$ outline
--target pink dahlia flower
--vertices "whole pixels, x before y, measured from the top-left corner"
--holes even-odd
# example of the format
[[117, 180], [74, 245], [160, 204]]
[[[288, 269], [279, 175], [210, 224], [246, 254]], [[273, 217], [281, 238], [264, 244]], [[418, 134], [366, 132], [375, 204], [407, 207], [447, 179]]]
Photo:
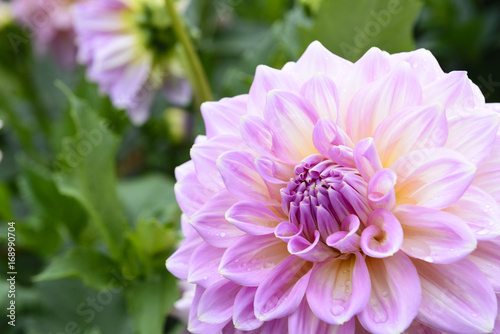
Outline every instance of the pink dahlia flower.
[[76, 4], [74, 10], [78, 48], [78, 60], [88, 66], [87, 73], [90, 79], [97, 82], [103, 92], [109, 94], [115, 107], [126, 109], [131, 120], [136, 124], [143, 124], [149, 116], [149, 108], [157, 92], [161, 89], [172, 104], [185, 105], [191, 101], [191, 88], [184, 76], [177, 55], [176, 41], [170, 19], [163, 0], [85, 0]]
[[500, 333], [497, 305], [500, 291], [500, 151], [499, 115], [463, 72], [444, 73], [431, 53], [425, 50], [390, 55], [373, 47], [355, 64], [331, 54], [319, 42], [313, 42], [297, 62], [286, 64], [282, 71], [259, 65], [249, 94], [203, 104], [202, 110], [206, 125], [206, 136], [199, 137], [191, 151], [191, 160], [176, 169], [177, 184], [175, 188], [178, 202], [184, 213], [182, 223], [185, 242], [167, 261], [167, 268], [181, 279], [197, 285], [189, 319], [189, 330], [195, 333], [258, 333], [442, 333]]
[[71, 9], [71, 5], [76, 1], [73, 0], [12, 0], [12, 7], [13, 16], [24, 26], [32, 31], [37, 52], [42, 53], [52, 52], [63, 67], [70, 67], [74, 65], [76, 56], [76, 48], [74, 38], [74, 34]]

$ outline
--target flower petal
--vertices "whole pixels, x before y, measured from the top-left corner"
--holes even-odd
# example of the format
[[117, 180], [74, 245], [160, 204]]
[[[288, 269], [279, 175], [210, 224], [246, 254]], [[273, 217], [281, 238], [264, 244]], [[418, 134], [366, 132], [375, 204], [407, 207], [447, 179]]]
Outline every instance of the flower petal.
[[320, 239], [320, 232], [316, 230], [314, 233], [314, 240], [311, 242], [307, 239], [300, 235], [294, 236], [289, 240], [287, 248], [290, 253], [308, 261], [315, 262], [320, 262], [330, 257], [334, 257], [338, 254], [324, 244]]
[[245, 150], [245, 145], [240, 137], [224, 135], [220, 135], [214, 137], [210, 140], [194, 144], [191, 149], [190, 154], [195, 166], [197, 179], [206, 187], [214, 191], [218, 191], [224, 188], [224, 184], [216, 165], [217, 160], [220, 155], [228, 151], [237, 150]]
[[460, 199], [450, 206], [444, 209], [444, 211], [451, 213], [465, 221], [474, 233], [477, 240], [488, 240], [500, 236], [500, 207], [491, 196], [476, 186], [471, 186], [468, 189]]
[[331, 325], [319, 319], [311, 310], [306, 299], [303, 300], [295, 312], [288, 317], [289, 334], [302, 334], [306, 333], [323, 334], [354, 334], [354, 319], [351, 320], [342, 325], [334, 326], [336, 325]]
[[500, 204], [500, 187], [498, 186], [500, 183], [500, 136], [498, 136], [496, 140], [495, 144], [490, 155], [486, 161], [478, 168], [473, 184], [477, 186], [488, 193]]
[[203, 240], [196, 232], [195, 234], [187, 237], [176, 251], [167, 259], [166, 263], [166, 267], [173, 275], [182, 280], [187, 280], [189, 267], [188, 265], [191, 257], [196, 248], [200, 246], [203, 242]]
[[418, 312], [421, 296], [421, 290], [420, 283], [417, 271], [409, 258], [403, 252], [398, 252], [393, 256], [382, 259], [367, 258], [366, 261], [371, 280], [371, 295], [370, 300], [365, 309], [357, 316], [363, 326], [372, 333], [380, 334], [391, 333], [400, 333], [409, 327]]
[[377, 128], [373, 136], [374, 141], [381, 160], [384, 167], [389, 167], [400, 157], [414, 150], [427, 148], [442, 147], [446, 143], [448, 132], [448, 126], [445, 112], [441, 105], [411, 107], [400, 111], [390, 116], [381, 123]]
[[293, 91], [298, 91], [299, 87], [291, 74], [263, 65], [258, 65], [256, 71], [255, 76], [252, 84], [250, 88], [248, 104], [248, 109], [250, 115], [263, 116], [264, 107], [266, 102], [266, 97], [271, 90], [278, 89], [283, 89]]
[[278, 216], [267, 207], [261, 203], [248, 201], [240, 201], [231, 207], [226, 214], [226, 219], [239, 229], [249, 234], [258, 235], [274, 233], [274, 229], [280, 222]]
[[477, 247], [477, 242], [472, 232], [465, 222], [459, 218], [449, 213], [437, 210], [422, 207], [407, 205], [401, 205], [396, 207], [393, 212], [395, 216], [403, 226], [404, 236], [404, 240], [401, 248], [409, 256], [430, 262], [443, 263], [450, 263], [455, 262], [470, 254]]
[[347, 135], [333, 120], [329, 119], [320, 119], [315, 126], [313, 132], [313, 142], [317, 150], [325, 157], [329, 157], [329, 153], [332, 146], [336, 146], [341, 145], [350, 147], [354, 147], [351, 141]]
[[396, 173], [390, 169], [381, 169], [372, 176], [369, 181], [367, 190], [368, 196], [367, 196], [370, 207], [375, 210], [380, 208], [390, 210], [394, 207], [396, 201], [396, 197], [394, 187], [396, 185], [397, 177]]
[[363, 310], [369, 300], [370, 292], [370, 277], [364, 260], [360, 253], [355, 253], [345, 260], [339, 259], [334, 259], [316, 264], [312, 270], [310, 281], [306, 294], [309, 305], [314, 313], [322, 320], [333, 325], [339, 325], [344, 323], [351, 319], [354, 315]]
[[418, 80], [409, 64], [405, 62], [400, 62], [387, 77], [363, 87], [352, 100], [350, 105], [346, 121], [347, 133], [355, 144], [363, 138], [371, 137], [379, 124], [392, 114], [404, 108], [413, 106], [420, 105], [422, 100], [422, 91]]
[[427, 150], [421, 150], [413, 151], [399, 158], [390, 168], [398, 174], [398, 180], [395, 187], [397, 204], [412, 204], [437, 209], [442, 209], [450, 205], [459, 199], [468, 188], [473, 179], [476, 168], [473, 164], [467, 161], [460, 153], [444, 148], [434, 148]]
[[202, 287], [198, 285], [196, 288], [194, 297], [190, 308], [188, 326], [187, 330], [192, 333], [217, 333], [221, 331], [228, 321], [217, 324], [216, 325], [204, 323], [198, 319], [198, 308], [200, 300], [202, 296], [206, 290]]
[[445, 147], [455, 150], [463, 154], [466, 158], [477, 166], [480, 166], [489, 156], [493, 148], [497, 135], [499, 120], [499, 115], [493, 112], [480, 112], [475, 109], [474, 114], [466, 115], [459, 115], [448, 120], [449, 130], [448, 138]]
[[230, 246], [226, 251], [222, 258], [219, 268], [219, 272], [225, 277], [243, 286], [258, 286], [265, 278], [271, 270], [289, 255], [286, 247], [286, 243], [277, 238], [273, 235], [265, 235], [261, 236], [245, 235]]
[[306, 98], [314, 107], [320, 118], [324, 118], [332, 120], [335, 122], [338, 118], [338, 108], [339, 110], [338, 102], [339, 100], [337, 88], [334, 82], [324, 74], [320, 72], [316, 72], [311, 79], [310, 79], [301, 87], [300, 94]]
[[476, 250], [470, 255], [469, 255], [468, 259], [475, 263], [477, 267], [481, 270], [488, 280], [494, 289], [498, 294], [500, 291], [500, 239], [498, 238], [494, 240], [484, 241], [479, 242]]
[[318, 153], [313, 144], [312, 137], [313, 130], [315, 125], [318, 120], [318, 116], [312, 105], [304, 98], [297, 94], [288, 91], [278, 90], [272, 90], [267, 96], [264, 113], [264, 117], [273, 135], [273, 149], [276, 155], [285, 162], [297, 164], [305, 157], [311, 154]]
[[367, 222], [367, 226], [363, 231], [361, 235], [361, 240], [360, 244], [363, 251], [368, 256], [376, 258], [384, 258], [392, 255], [399, 251], [403, 242], [403, 230], [399, 221], [390, 211], [383, 209], [377, 209], [370, 214]]
[[497, 301], [493, 290], [487, 280], [481, 272], [471, 261], [465, 259], [458, 262], [445, 265], [427, 263], [416, 259], [413, 262], [419, 274], [422, 290], [422, 299], [417, 320], [436, 329], [446, 332], [465, 333], [488, 333], [492, 331], [497, 313]]
[[285, 317], [294, 312], [304, 297], [305, 292], [307, 288], [311, 272], [312, 264], [298, 257], [290, 255], [271, 271], [270, 273], [258, 288], [255, 297], [255, 314], [258, 319], [262, 321], [266, 321]]
[[226, 249], [211, 246], [207, 243], [203, 243], [194, 251], [189, 261], [188, 274], [187, 281], [191, 283], [200, 285], [207, 288], [222, 279], [222, 278], [218, 271], [219, 264]]
[[229, 280], [221, 280], [210, 287], [204, 292], [200, 299], [197, 311], [198, 319], [204, 323], [213, 324], [227, 323], [232, 317], [234, 301], [241, 288], [241, 286]]
[[254, 304], [255, 294], [258, 288], [254, 287], [243, 287], [239, 292], [234, 302], [233, 321], [235, 328], [241, 330], [245, 331], [249, 331], [254, 330], [262, 326], [263, 322], [259, 320], [255, 317], [254, 308]]
[[467, 76], [467, 72], [463, 71], [453, 71], [443, 75], [433, 82], [425, 86], [423, 92], [423, 102], [427, 105], [438, 103], [442, 104], [446, 109], [451, 108], [474, 108], [484, 104], [484, 97], [479, 97], [474, 91], [472, 84]]
[[239, 136], [239, 123], [241, 118], [246, 114], [246, 110], [248, 95], [240, 95], [230, 98], [224, 98], [216, 102], [204, 102], [201, 106], [201, 111], [205, 124], [207, 137], [210, 138], [220, 135], [230, 135]]
[[238, 229], [225, 218], [226, 211], [238, 200], [227, 191], [222, 191], [212, 198], [208, 200], [202, 208], [193, 215], [190, 218], [189, 222], [206, 242], [215, 247], [220, 247], [224, 248], [229, 246], [237, 239], [245, 233]]
[[382, 168], [382, 164], [378, 155], [373, 138], [368, 138], [360, 140], [355, 146], [353, 154], [356, 165], [356, 167], [365, 180], [368, 182], [373, 175]]
[[268, 188], [256, 169], [254, 165], [254, 158], [250, 153], [239, 151], [231, 151], [223, 154], [217, 159], [217, 166], [227, 189], [236, 197], [243, 200], [256, 200], [263, 203], [276, 204], [276, 201], [270, 198]]

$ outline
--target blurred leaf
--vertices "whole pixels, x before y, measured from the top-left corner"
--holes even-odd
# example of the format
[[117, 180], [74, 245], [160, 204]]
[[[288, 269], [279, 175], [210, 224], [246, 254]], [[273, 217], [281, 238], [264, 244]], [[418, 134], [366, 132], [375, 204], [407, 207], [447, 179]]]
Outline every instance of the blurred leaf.
[[[163, 263], [171, 250], [175, 245], [177, 240], [176, 235], [176, 230], [173, 225], [171, 226], [163, 226], [159, 224], [157, 220], [153, 219], [141, 220], [136, 224], [136, 230], [128, 235], [128, 239], [139, 256], [141, 261], [146, 267], [146, 272], [148, 272], [158, 263]], [[154, 261], [159, 259], [159, 261]]]
[[34, 285], [38, 297], [36, 303], [29, 305], [29, 310], [17, 317], [16, 328], [20, 329], [20, 333], [33, 334], [58, 334], [62, 333], [99, 334], [117, 333], [122, 334], [133, 334], [133, 328], [129, 317], [127, 316], [123, 294], [123, 287], [118, 287], [111, 290], [94, 291], [88, 288], [79, 280], [73, 279], [61, 279], [63, 280], [39, 282]]
[[14, 219], [14, 218], [11, 206], [11, 197], [10, 192], [6, 184], [2, 183], [0, 183], [0, 219], [7, 221]]
[[180, 211], [176, 202], [174, 191], [174, 181], [167, 177], [161, 174], [149, 174], [132, 179], [120, 181], [118, 185], [118, 195], [124, 207], [129, 220], [134, 222], [140, 219], [149, 219], [154, 218], [163, 223], [178, 220]]
[[371, 47], [376, 46], [391, 53], [414, 50], [413, 27], [422, 5], [420, 0], [402, 0], [398, 1], [390, 0], [360, 0], [354, 1], [348, 0], [327, 1], [323, 0], [312, 26], [299, 27], [299, 34], [304, 50], [313, 40], [318, 40], [328, 49], [332, 52], [351, 61], [355, 61]]
[[30, 206], [44, 223], [51, 224], [63, 223], [68, 229], [74, 239], [78, 240], [81, 232], [86, 225], [87, 221], [87, 216], [84, 210], [81, 206], [74, 198], [63, 195], [59, 192], [51, 174], [46, 168], [24, 156], [22, 156], [17, 160], [22, 167], [23, 173], [20, 182], [20, 188], [23, 193], [25, 198], [30, 204]]
[[87, 211], [92, 221], [100, 231], [105, 242], [113, 256], [118, 259], [120, 255], [120, 248], [124, 240], [124, 235], [127, 229], [127, 223], [117, 196], [116, 187], [115, 158], [119, 139], [108, 129], [113, 125], [99, 119], [86, 104], [64, 88], [71, 104], [70, 112], [77, 131], [73, 136], [63, 139], [63, 150], [60, 155], [58, 163], [52, 166], [57, 169], [56, 176], [57, 186], [60, 192], [79, 201]]
[[113, 278], [112, 272], [117, 273], [115, 265], [111, 259], [95, 250], [88, 248], [74, 248], [62, 255], [53, 258], [47, 267], [39, 274], [34, 277], [34, 281], [38, 282], [73, 277], [81, 279], [86, 285], [96, 290], [103, 289], [108, 289], [110, 282]]
[[135, 329], [138, 334], [159, 334], [163, 333], [163, 326], [166, 319], [167, 313], [175, 301], [179, 296], [175, 278], [165, 270], [160, 274], [150, 277], [143, 281], [135, 281], [125, 288], [125, 295], [127, 302], [127, 306], [129, 313], [132, 317]]

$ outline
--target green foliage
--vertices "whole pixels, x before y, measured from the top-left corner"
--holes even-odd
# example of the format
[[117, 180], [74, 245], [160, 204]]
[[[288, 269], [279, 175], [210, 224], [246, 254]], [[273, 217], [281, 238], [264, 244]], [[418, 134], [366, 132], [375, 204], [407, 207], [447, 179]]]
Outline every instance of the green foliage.
[[[123, 110], [116, 110], [95, 84], [89, 82], [82, 67], [71, 70], [62, 69], [48, 56], [33, 55], [31, 37], [27, 29], [11, 25], [0, 31], [0, 118], [5, 123], [0, 132], [0, 146], [3, 156], [0, 166], [0, 230], [6, 231], [6, 222], [15, 220], [16, 228], [18, 325], [14, 328], [0, 325], [0, 333], [55, 334], [77, 332], [81, 334], [145, 334], [180, 333], [185, 325], [167, 315], [180, 294], [174, 277], [165, 270], [165, 261], [180, 241], [180, 212], [173, 193], [175, 167], [189, 159], [189, 150], [196, 136], [204, 132], [203, 120], [194, 106], [174, 110], [160, 94], [153, 103], [151, 119], [142, 127], [132, 126]], [[263, 64], [277, 68], [297, 59], [312, 41], [318, 40], [339, 56], [355, 61], [373, 45], [390, 52], [409, 51], [417, 46], [429, 48], [437, 57], [445, 70], [466, 69], [491, 101], [500, 99], [500, 78], [495, 77], [500, 70], [500, 5], [498, 1], [452, 0], [192, 0], [184, 17], [217, 99], [248, 92], [257, 66]], [[4, 274], [0, 274], [0, 291], [7, 289]], [[6, 233], [0, 233], [0, 244], [6, 244]], [[8, 301], [2, 292], [0, 299], [2, 307]], [[6, 258], [0, 258], [0, 266], [6, 268]]]
[[412, 30], [422, 3], [418, 0], [359, 0], [355, 1], [349, 0], [338, 0], [336, 1], [322, 1], [314, 21], [309, 27], [299, 28], [302, 44], [307, 45], [314, 40], [319, 40], [332, 52], [351, 61], [355, 61], [371, 47], [376, 46], [390, 53], [413, 50], [414, 46]]
[[120, 257], [120, 248], [123, 242], [124, 232], [128, 227], [116, 193], [116, 175], [114, 167], [114, 158], [118, 147], [119, 139], [108, 129], [111, 125], [98, 119], [85, 103], [70, 93], [67, 93], [71, 104], [70, 113], [76, 129], [75, 135], [66, 139], [62, 153], [54, 166], [56, 170], [55, 177], [58, 190], [63, 194], [75, 199], [83, 206], [102, 235], [103, 239], [112, 255], [117, 259]]
[[110, 282], [113, 278], [113, 272], [116, 276], [117, 270], [112, 260], [108, 257], [94, 249], [80, 247], [71, 249], [64, 254], [53, 257], [49, 265], [39, 274], [32, 279], [37, 282], [75, 277], [81, 279], [87, 286], [97, 290], [108, 288]]

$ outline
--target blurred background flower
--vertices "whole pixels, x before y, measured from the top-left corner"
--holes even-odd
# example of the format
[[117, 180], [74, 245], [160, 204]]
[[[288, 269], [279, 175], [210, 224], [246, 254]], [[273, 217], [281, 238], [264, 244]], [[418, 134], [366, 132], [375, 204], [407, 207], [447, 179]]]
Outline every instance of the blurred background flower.
[[70, 67], [75, 64], [76, 47], [74, 41], [73, 19], [71, 11], [71, 5], [76, 1], [72, 0], [14, 0], [12, 3], [12, 12], [15, 17], [25, 29], [29, 29], [35, 41], [35, 46], [38, 52], [43, 53], [52, 52], [56, 57], [58, 62], [65, 67]]
[[151, 103], [157, 91], [161, 90], [173, 104], [184, 105], [189, 104], [191, 97], [191, 89], [186, 79], [179, 61], [177, 43], [170, 16], [162, 0], [149, 1], [99, 0], [88, 0], [76, 4], [73, 12], [75, 16], [75, 26], [79, 48], [78, 58], [80, 62], [87, 65], [89, 78], [99, 84], [101, 90], [109, 94], [114, 105], [118, 108], [126, 109], [133, 123], [143, 124], [149, 116]]

